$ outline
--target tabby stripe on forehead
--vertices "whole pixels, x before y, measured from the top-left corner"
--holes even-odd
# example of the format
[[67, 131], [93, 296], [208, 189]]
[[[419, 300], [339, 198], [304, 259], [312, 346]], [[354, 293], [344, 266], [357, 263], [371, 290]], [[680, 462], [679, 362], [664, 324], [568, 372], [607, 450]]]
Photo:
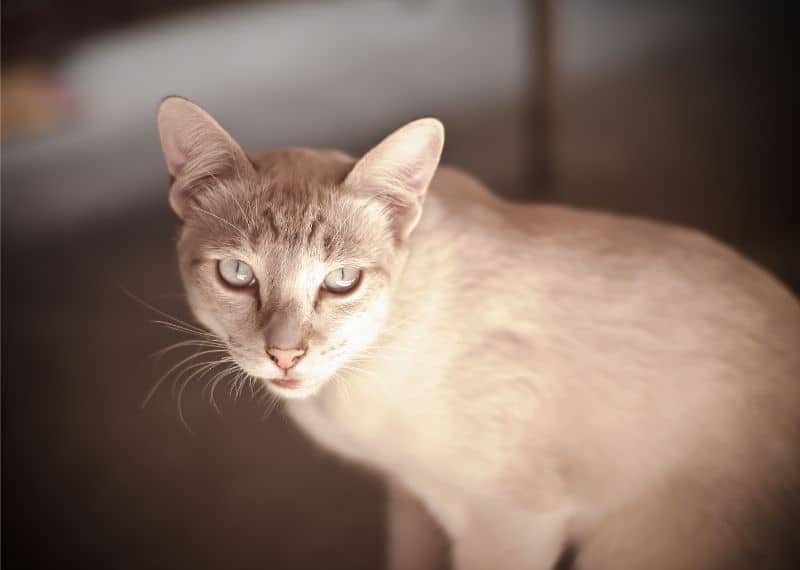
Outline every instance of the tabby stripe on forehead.
[[323, 239], [323, 248], [326, 259], [331, 257], [333, 254], [333, 244], [334, 238], [330, 233], [326, 233], [325, 237]]
[[263, 212], [263, 216], [266, 220], [269, 225], [270, 230], [272, 234], [272, 238], [275, 239], [279, 238], [280, 235], [278, 227], [275, 220], [273, 212], [269, 209], [265, 209]]
[[311, 245], [314, 236], [317, 229], [318, 221], [317, 217], [311, 221], [309, 227], [309, 231], [306, 237], [306, 244]]
[[318, 212], [313, 219], [310, 224], [310, 228], [307, 237], [307, 243], [310, 247], [317, 233], [317, 231], [324, 221], [322, 213]]

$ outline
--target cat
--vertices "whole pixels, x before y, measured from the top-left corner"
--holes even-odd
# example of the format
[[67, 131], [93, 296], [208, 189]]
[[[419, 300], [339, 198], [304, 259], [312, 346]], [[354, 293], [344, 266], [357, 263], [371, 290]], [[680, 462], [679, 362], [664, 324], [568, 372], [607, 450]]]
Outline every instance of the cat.
[[172, 96], [162, 102], [157, 113], [160, 138], [171, 181], [169, 200], [181, 223], [178, 247], [180, 269], [191, 309], [198, 320], [225, 343], [238, 365], [279, 397], [302, 430], [323, 447], [385, 475], [389, 492], [389, 567], [419, 569], [442, 563], [430, 516], [444, 529], [456, 569], [681, 569], [784, 568], [796, 561], [800, 534], [800, 303], [776, 279], [732, 250], [700, 232], [663, 223], [551, 205], [505, 203], [464, 172], [438, 165], [444, 142], [443, 124], [432, 118], [416, 120], [395, 131], [358, 160], [338, 151], [297, 148], [248, 155], [206, 111], [187, 99]]

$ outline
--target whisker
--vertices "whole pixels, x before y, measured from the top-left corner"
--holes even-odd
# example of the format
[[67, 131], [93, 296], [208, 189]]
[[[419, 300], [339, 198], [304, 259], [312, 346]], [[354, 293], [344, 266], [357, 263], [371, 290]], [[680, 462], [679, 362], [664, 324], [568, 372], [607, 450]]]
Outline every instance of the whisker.
[[210, 339], [218, 339], [218, 337], [210, 332], [180, 324], [173, 323], [167, 321], [155, 320], [151, 323], [160, 325], [177, 332], [183, 332], [181, 333], [196, 335], [202, 337], [206, 337]]
[[159, 359], [169, 352], [180, 348], [189, 346], [201, 348], [213, 348], [219, 352], [227, 352], [227, 349], [224, 345], [198, 339], [188, 340], [175, 343], [159, 350], [151, 354], [149, 358]]
[[249, 374], [245, 373], [245, 374], [238, 383], [238, 387], [236, 393], [235, 399], [237, 402], [240, 397], [245, 384], [249, 379]]
[[[218, 360], [207, 361], [203, 361], [191, 364], [187, 366], [181, 371], [178, 374], [173, 380], [173, 388], [172, 395], [175, 396], [175, 385], [178, 381], [185, 373], [205, 365], [214, 365], [227, 360], [231, 357], [223, 357]], [[191, 359], [198, 358], [196, 357], [217, 353], [219, 350], [206, 350], [195, 353], [192, 355]], [[182, 363], [190, 360], [189, 358], [183, 360]]]
[[264, 410], [262, 414], [262, 420], [269, 418], [278, 406], [280, 402], [280, 400], [278, 396], [271, 392], [264, 385], [263, 387], [264, 399], [266, 400], [266, 404]]
[[181, 379], [188, 373], [187, 381], [196, 378], [202, 378], [222, 362], [210, 361], [207, 362], [201, 362], [190, 365], [185, 368], [173, 379], [172, 390], [173, 398], [178, 397], [177, 387], [178, 385], [185, 386], [185, 384], [181, 384]]
[[[201, 398], [205, 398], [206, 393], [208, 393], [208, 401], [219, 413], [219, 409], [213, 397], [213, 388], [218, 381], [222, 380], [225, 376], [229, 375], [232, 369], [232, 366], [227, 366], [218, 371], [208, 380], [206, 382], [201, 392]], [[218, 364], [220, 365], [228, 363], [223, 361]]]
[[206, 331], [176, 317], [171, 315], [147, 302], [135, 295], [124, 287], [120, 285], [118, 285], [122, 292], [130, 298], [141, 305], [164, 318], [185, 327], [198, 333], [208, 334]]
[[193, 353], [193, 354], [185, 358], [173, 366], [166, 372], [160, 376], [145, 398], [142, 404], [142, 408], [146, 407], [152, 397], [165, 379], [173, 372], [185, 363], [190, 361], [195, 358], [199, 357], [200, 353]]
[[218, 350], [208, 350], [204, 351], [198, 351], [186, 357], [174, 365], [166, 372], [162, 374], [148, 393], [142, 404], [142, 408], [146, 407], [153, 396], [165, 379], [170, 376], [173, 372], [192, 360], [204, 355], [219, 352]]
[[191, 366], [200, 366], [182, 382], [177, 394], [177, 401], [178, 415], [181, 421], [192, 434], [193, 432], [186, 421], [183, 413], [182, 400], [183, 393], [190, 382], [195, 379], [201, 379], [211, 370], [225, 361], [220, 361], [216, 362], [200, 363]]
[[227, 220], [210, 211], [206, 210], [195, 204], [194, 204], [192, 208], [196, 210], [206, 214], [222, 222], [227, 225], [234, 230], [244, 239], [245, 243], [249, 242], [248, 236], [239, 228]]
[[224, 374], [214, 379], [211, 385], [210, 395], [210, 399], [215, 408], [219, 409], [216, 403], [215, 396], [215, 391], [217, 386], [221, 381], [225, 380], [230, 379], [232, 375], [240, 373], [237, 371], [238, 365], [234, 362], [232, 362], [232, 366], [230, 366], [226, 369]]

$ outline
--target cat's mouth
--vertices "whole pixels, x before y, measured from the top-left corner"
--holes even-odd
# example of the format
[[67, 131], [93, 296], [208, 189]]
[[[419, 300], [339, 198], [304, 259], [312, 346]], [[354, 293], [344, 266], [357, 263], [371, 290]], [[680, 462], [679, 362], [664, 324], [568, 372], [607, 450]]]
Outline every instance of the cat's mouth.
[[294, 399], [301, 399], [315, 394], [322, 383], [298, 379], [290, 377], [285, 378], [276, 378], [267, 380], [269, 386], [272, 391], [285, 398]]
[[287, 389], [298, 389], [302, 387], [303, 383], [299, 380], [292, 378], [285, 378], [281, 379], [274, 379], [270, 381], [275, 385]]

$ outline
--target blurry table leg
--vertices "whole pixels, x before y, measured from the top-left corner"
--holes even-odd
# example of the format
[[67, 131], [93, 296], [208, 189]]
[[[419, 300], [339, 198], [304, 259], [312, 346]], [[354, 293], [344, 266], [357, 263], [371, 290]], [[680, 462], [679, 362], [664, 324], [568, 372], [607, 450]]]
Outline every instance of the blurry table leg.
[[532, 0], [529, 8], [531, 40], [531, 63], [529, 107], [529, 123], [527, 127], [526, 146], [524, 150], [528, 157], [523, 163], [527, 165], [526, 180], [529, 195], [538, 199], [552, 196], [557, 177], [556, 134], [557, 98], [556, 87], [557, 76], [556, 67], [556, 28], [555, 24], [557, 3], [555, 0]]

